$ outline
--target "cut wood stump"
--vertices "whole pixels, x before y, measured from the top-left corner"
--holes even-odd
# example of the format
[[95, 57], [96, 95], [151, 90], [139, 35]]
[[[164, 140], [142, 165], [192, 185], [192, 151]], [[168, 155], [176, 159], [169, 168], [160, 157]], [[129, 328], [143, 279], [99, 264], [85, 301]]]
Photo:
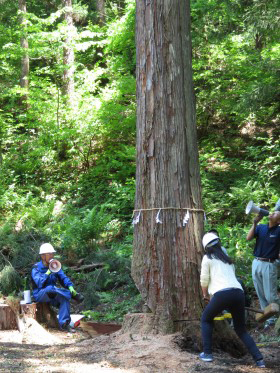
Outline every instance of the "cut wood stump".
[[56, 312], [52, 309], [48, 303], [36, 303], [36, 317], [35, 317], [38, 323], [42, 324], [46, 324], [49, 328], [59, 328], [59, 325]]
[[153, 313], [131, 313], [125, 315], [124, 318], [121, 331], [123, 332], [121, 333], [127, 333], [127, 332], [131, 333], [140, 334], [157, 334], [158, 332], [156, 327], [156, 323], [157, 319]]
[[21, 304], [21, 313], [24, 317], [28, 317], [31, 318], [36, 319], [36, 303], [33, 303], [29, 304]]
[[43, 324], [50, 328], [59, 328], [59, 325], [56, 312], [52, 309], [48, 303], [31, 303], [29, 304], [22, 304], [21, 307], [21, 314], [26, 318], [31, 318], [37, 321], [38, 323]]
[[[214, 350], [216, 349], [224, 351], [228, 353], [234, 357], [239, 358], [246, 355], [247, 351], [245, 347], [234, 331], [226, 320], [219, 320], [214, 322], [213, 334], [212, 345]], [[186, 322], [185, 327], [182, 334], [184, 339], [181, 342], [181, 347], [187, 350], [198, 352], [203, 350], [203, 344], [201, 336], [201, 330], [200, 321], [195, 321], [191, 322]]]
[[10, 329], [14, 330], [18, 329], [17, 320], [14, 312], [8, 304], [0, 304], [0, 330], [10, 330]]

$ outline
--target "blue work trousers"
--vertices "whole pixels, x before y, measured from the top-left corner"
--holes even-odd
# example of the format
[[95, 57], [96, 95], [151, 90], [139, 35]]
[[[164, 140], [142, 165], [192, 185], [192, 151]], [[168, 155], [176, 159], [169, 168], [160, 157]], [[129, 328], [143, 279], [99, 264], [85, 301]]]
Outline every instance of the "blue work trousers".
[[247, 333], [245, 325], [245, 299], [243, 291], [240, 289], [231, 289], [227, 290], [223, 290], [216, 292], [202, 314], [201, 322], [203, 345], [204, 354], [212, 354], [212, 335], [214, 322], [214, 318], [225, 309], [231, 313], [235, 332], [247, 348], [255, 361], [259, 360], [263, 358], [252, 337]]
[[65, 323], [69, 323], [71, 319], [70, 314], [70, 304], [71, 294], [69, 290], [56, 287], [57, 286], [50, 285], [45, 288], [41, 289], [36, 295], [35, 300], [37, 302], [44, 302], [49, 303], [56, 307], [59, 307], [59, 315], [58, 320], [61, 328]]

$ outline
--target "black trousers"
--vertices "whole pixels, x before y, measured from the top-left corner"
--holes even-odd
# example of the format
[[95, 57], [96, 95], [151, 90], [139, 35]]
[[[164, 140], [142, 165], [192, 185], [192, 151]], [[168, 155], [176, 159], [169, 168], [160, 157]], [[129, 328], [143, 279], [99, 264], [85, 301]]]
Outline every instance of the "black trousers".
[[252, 337], [247, 333], [245, 325], [245, 299], [243, 291], [239, 289], [230, 289], [228, 290], [223, 290], [216, 292], [202, 314], [201, 323], [203, 346], [204, 353], [208, 354], [212, 354], [212, 334], [214, 321], [214, 317], [224, 310], [228, 310], [232, 315], [234, 329], [236, 333], [245, 345], [255, 361], [259, 360], [263, 358]]

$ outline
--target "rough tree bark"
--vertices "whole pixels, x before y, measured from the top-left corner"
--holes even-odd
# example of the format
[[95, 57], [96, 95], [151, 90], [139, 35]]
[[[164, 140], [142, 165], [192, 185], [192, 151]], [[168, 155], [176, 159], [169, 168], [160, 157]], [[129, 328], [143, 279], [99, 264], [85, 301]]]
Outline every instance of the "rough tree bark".
[[15, 314], [9, 305], [5, 304], [0, 304], [0, 330], [17, 329], [17, 322]]
[[[132, 275], [143, 298], [152, 312], [156, 315], [155, 328], [162, 332], [174, 331], [174, 320], [185, 319], [198, 319], [201, 313], [202, 307], [199, 279], [200, 264], [202, 255], [201, 240], [203, 225], [203, 218], [195, 114], [195, 104], [192, 78], [189, 0], [153, 0], [151, 1], [137, 1], [136, 20], [137, 70], [137, 152], [136, 195], [135, 210], [142, 209], [139, 223], [135, 224]], [[188, 211], [184, 208], [189, 208], [190, 217], [187, 225], [183, 226], [183, 218]], [[156, 215], [161, 208], [159, 217], [163, 224], [156, 223]]]
[[28, 46], [28, 42], [26, 30], [26, 19], [25, 15], [27, 10], [26, 5], [26, 0], [18, 0], [18, 6], [20, 13], [19, 20], [21, 27], [22, 35], [20, 39], [20, 43], [22, 50], [21, 68], [20, 81], [20, 87], [25, 89], [25, 93], [21, 96], [21, 102], [27, 102], [28, 95], [27, 93], [29, 85], [29, 65]]
[[[145, 317], [141, 314], [133, 320], [133, 316], [127, 318], [127, 323], [137, 324], [142, 319], [146, 320], [151, 332], [169, 333], [181, 329], [186, 337], [191, 339], [191, 345], [202, 349], [199, 321], [203, 307], [199, 279], [202, 254], [203, 212], [202, 208], [196, 126], [195, 121], [195, 104], [192, 77], [191, 53], [190, 12], [190, 0], [151, 0], [136, 2], [137, 88], [137, 145], [136, 194], [134, 220], [135, 225], [134, 236], [134, 250], [132, 264], [132, 276], [144, 300], [152, 312]], [[234, 332], [226, 323], [216, 325], [214, 332], [214, 345], [234, 354], [244, 354], [244, 348]], [[184, 226], [183, 222], [186, 211], [185, 207], [189, 209], [189, 223]], [[182, 323], [177, 320], [188, 320]]]
[[65, 9], [64, 17], [67, 24], [67, 28], [66, 35], [64, 43], [65, 43], [63, 51], [63, 61], [65, 68], [63, 74], [63, 83], [62, 92], [64, 96], [68, 99], [69, 103], [71, 103], [73, 98], [74, 92], [74, 73], [75, 69], [74, 64], [74, 52], [72, 44], [73, 38], [74, 27], [73, 20], [73, 15], [72, 0], [62, 0], [63, 5]]

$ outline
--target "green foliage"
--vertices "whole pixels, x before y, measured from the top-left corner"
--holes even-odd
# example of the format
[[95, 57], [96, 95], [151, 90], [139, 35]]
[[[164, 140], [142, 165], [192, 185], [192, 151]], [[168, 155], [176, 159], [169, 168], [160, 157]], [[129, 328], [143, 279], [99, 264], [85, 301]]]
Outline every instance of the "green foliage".
[[[32, 265], [38, 260], [39, 246], [44, 242], [48, 242], [50, 237], [42, 232], [38, 232], [33, 228], [29, 230], [25, 228], [17, 232], [15, 229], [17, 225], [12, 221], [8, 221], [0, 227], [0, 250], [2, 254], [0, 257], [0, 266], [2, 267], [8, 263], [12, 263], [15, 269], [22, 274], [27, 274], [31, 271]], [[19, 227], [21, 225], [22, 221], [19, 220], [18, 225]]]
[[68, 251], [75, 251], [80, 257], [85, 256], [88, 250], [94, 250], [98, 244], [98, 239], [106, 241], [109, 238], [110, 234], [114, 235], [117, 225], [117, 221], [114, 227], [113, 219], [111, 215], [106, 213], [106, 207], [101, 205], [102, 207], [96, 206], [90, 210], [86, 209], [84, 212], [82, 209], [78, 216], [74, 217], [72, 216], [66, 217], [62, 224], [66, 227], [62, 243], [62, 248], [66, 247]]
[[[86, 306], [96, 319], [108, 320], [121, 319], [124, 312], [135, 309], [139, 296], [130, 275], [130, 262], [132, 247], [131, 215], [134, 203], [135, 181], [136, 66], [135, 35], [135, 0], [106, 1], [105, 24], [100, 26], [95, 2], [85, 0], [73, 1], [75, 26], [71, 45], [75, 54], [75, 86], [74, 99], [70, 106], [63, 94], [63, 72], [67, 67], [62, 60], [66, 31], [61, 0], [43, 2], [28, 0], [25, 31], [19, 25], [16, 2], [0, 1], [0, 197], [0, 269], [10, 264], [22, 275], [28, 274], [33, 263], [38, 260], [38, 250], [41, 242], [52, 242], [59, 250], [64, 266], [86, 297]], [[191, 0], [192, 21], [193, 63], [204, 209], [208, 220], [205, 228], [218, 227], [222, 241], [236, 261], [237, 272], [247, 285], [252, 286], [249, 270], [253, 247], [245, 239], [252, 218], [244, 214], [246, 203], [252, 199], [257, 204], [267, 208], [272, 208], [279, 197], [279, 112], [279, 67], [280, 55], [279, 32], [279, 5], [277, 1], [205, 0]], [[20, 70], [23, 51], [19, 43], [24, 31], [28, 34], [30, 65], [28, 92], [23, 92], [19, 85]], [[81, 257], [87, 263], [102, 262], [105, 266], [90, 273], [72, 273], [70, 267]], [[22, 105], [20, 98], [23, 93], [28, 93], [28, 105]]]
[[0, 275], [0, 290], [2, 294], [7, 296], [8, 295], [14, 293], [19, 290], [19, 289], [21, 285], [21, 279], [19, 274], [12, 265], [7, 265], [1, 270]]
[[105, 322], [112, 321], [122, 322], [124, 315], [128, 313], [135, 312], [139, 311], [139, 305], [141, 301], [141, 296], [138, 294], [133, 296], [130, 292], [124, 291], [126, 290], [122, 288], [117, 291], [100, 293], [100, 301], [103, 305], [100, 307], [96, 307], [96, 310], [90, 310], [83, 312], [87, 319], [90, 320], [101, 321]]
[[[269, 2], [246, 2], [236, 1], [232, 2], [224, 1], [192, 1], [194, 53], [194, 75], [198, 104], [198, 124], [204, 132], [209, 130], [208, 124], [212, 123], [221, 127], [226, 123], [232, 127], [240, 128], [244, 124], [252, 123], [257, 126], [262, 125], [276, 117], [279, 110], [279, 75], [277, 71], [277, 61], [279, 57], [279, 37], [274, 24], [280, 15], [275, 1]], [[272, 48], [275, 52], [271, 53]]]

